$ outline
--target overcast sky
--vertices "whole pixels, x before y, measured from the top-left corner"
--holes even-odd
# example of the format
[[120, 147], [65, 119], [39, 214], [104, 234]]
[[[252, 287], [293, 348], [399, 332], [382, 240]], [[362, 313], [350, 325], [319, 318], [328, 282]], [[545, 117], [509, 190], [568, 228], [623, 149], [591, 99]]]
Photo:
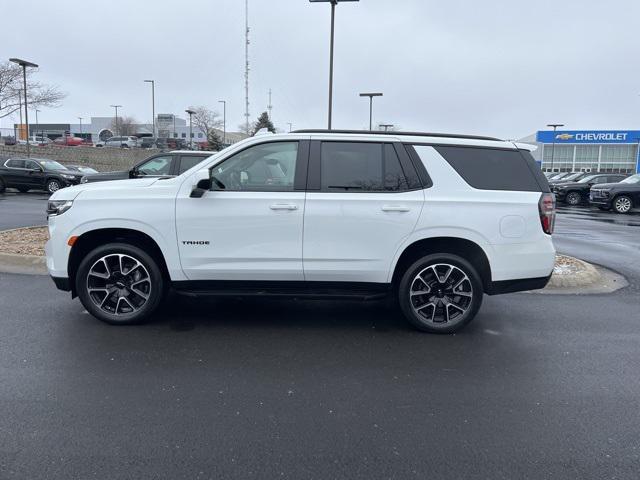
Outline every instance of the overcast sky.
[[[552, 122], [565, 123], [568, 128], [640, 129], [639, 1], [551, 0], [362, 0], [358, 3], [347, 2], [337, 6], [334, 99], [334, 128], [365, 128], [368, 123], [368, 102], [357, 95], [363, 91], [382, 91], [385, 97], [374, 100], [374, 123], [395, 123], [404, 129], [485, 134], [518, 139]], [[244, 0], [113, 0], [106, 2], [79, 0], [23, 0], [3, 6], [0, 49], [4, 57], [21, 57], [41, 65], [36, 79], [56, 85], [69, 94], [60, 108], [43, 110], [39, 122], [77, 122], [76, 117], [111, 116], [110, 104], [123, 104], [122, 113], [143, 121], [151, 120], [150, 86], [143, 79], [156, 79], [156, 113], [182, 113], [190, 104], [219, 109], [218, 99], [227, 99], [228, 130], [236, 130], [244, 114]], [[291, 121], [295, 128], [326, 128], [330, 6], [301, 0], [250, 0], [250, 110], [252, 119], [267, 108], [269, 87], [273, 90], [273, 121], [283, 130]]]

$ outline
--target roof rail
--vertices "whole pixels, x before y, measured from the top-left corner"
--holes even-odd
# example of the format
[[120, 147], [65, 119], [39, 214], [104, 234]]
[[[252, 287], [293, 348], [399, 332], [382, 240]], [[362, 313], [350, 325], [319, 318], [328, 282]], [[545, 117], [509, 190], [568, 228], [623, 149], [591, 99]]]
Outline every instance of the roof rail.
[[290, 133], [327, 133], [350, 134], [364, 134], [387, 135], [414, 136], [422, 136], [450, 138], [498, 141], [502, 141], [501, 139], [492, 137], [484, 136], [457, 134], [436, 133], [420, 132], [394, 131], [379, 131], [359, 130], [311, 129], [303, 129], [299, 130], [296, 130]]

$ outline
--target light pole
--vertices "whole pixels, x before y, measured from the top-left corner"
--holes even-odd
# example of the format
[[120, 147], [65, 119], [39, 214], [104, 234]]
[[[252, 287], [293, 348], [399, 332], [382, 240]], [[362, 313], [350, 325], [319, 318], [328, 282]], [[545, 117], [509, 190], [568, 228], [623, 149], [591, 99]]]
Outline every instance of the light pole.
[[153, 130], [153, 137], [156, 138], [156, 126], [155, 105], [155, 81], [153, 80], [144, 80], [145, 83], [150, 83], [152, 88], [152, 108]]
[[387, 129], [394, 127], [394, 125], [392, 124], [380, 124], [380, 126], [382, 129], [383, 127], [385, 132], [389, 130]]
[[373, 97], [379, 97], [383, 96], [383, 93], [359, 93], [360, 97], [369, 97], [370, 108], [369, 109], [369, 131], [373, 130], [372, 129], [372, 103]]
[[223, 143], [226, 147], [226, 101], [224, 100], [219, 100], [218, 103], [222, 103], [223, 105]]
[[193, 149], [193, 143], [192, 124], [192, 116], [195, 112], [195, 111], [188, 109], [184, 111], [189, 114], [189, 132], [190, 144], [190, 148]]
[[27, 151], [27, 158], [31, 157], [30, 156], [29, 127], [28, 114], [27, 85], [26, 76], [26, 67], [38, 68], [37, 64], [20, 59], [16, 58], [11, 58], [8, 60], [21, 66], [22, 66], [23, 72], [24, 101], [25, 107], [25, 119], [27, 135], [26, 141]]
[[551, 170], [553, 173], [554, 163], [555, 144], [556, 138], [556, 130], [558, 127], [562, 127], [565, 125], [563, 124], [547, 124], [547, 127], [552, 127], [553, 129], [552, 151], [551, 166]]
[[80, 133], [81, 139], [83, 134], [82, 127], [82, 123], [83, 117], [76, 117], [79, 119], [80, 123]]
[[289, 133], [291, 133], [292, 129], [292, 124], [291, 122], [287, 122], [287, 124], [289, 127]]
[[36, 135], [34, 136], [37, 136], [39, 128], [38, 114], [40, 111], [40, 110], [36, 108], [35, 110], [34, 108], [36, 120], [36, 130], [35, 128]]
[[308, 0], [312, 3], [331, 3], [331, 22], [330, 45], [329, 81], [329, 90], [328, 113], [328, 129], [331, 130], [332, 126], [332, 108], [333, 86], [333, 74], [334, 52], [335, 8], [338, 2], [352, 1], [360, 1], [358, 0]]
[[115, 109], [115, 123], [116, 135], [120, 136], [120, 134], [118, 122], [118, 108], [120, 108], [123, 106], [121, 105], [111, 105], [111, 107]]

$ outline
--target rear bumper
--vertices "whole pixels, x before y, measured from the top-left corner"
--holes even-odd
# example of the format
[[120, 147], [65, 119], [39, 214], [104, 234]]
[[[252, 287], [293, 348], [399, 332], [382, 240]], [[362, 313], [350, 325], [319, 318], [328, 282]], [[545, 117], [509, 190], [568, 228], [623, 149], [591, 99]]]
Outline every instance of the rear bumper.
[[491, 282], [485, 290], [488, 295], [495, 295], [540, 289], [544, 288], [548, 283], [551, 277], [551, 273], [550, 275], [543, 277], [508, 280]]

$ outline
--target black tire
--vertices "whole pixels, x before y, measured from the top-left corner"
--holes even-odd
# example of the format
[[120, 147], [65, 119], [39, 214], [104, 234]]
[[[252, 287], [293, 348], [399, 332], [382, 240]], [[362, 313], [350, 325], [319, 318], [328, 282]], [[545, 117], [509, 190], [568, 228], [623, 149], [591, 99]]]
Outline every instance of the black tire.
[[613, 210], [617, 213], [621, 214], [625, 214], [630, 212], [633, 207], [633, 202], [631, 198], [627, 195], [619, 195], [613, 200], [612, 205]]
[[4, 193], [4, 192], [6, 189], [6, 185], [3, 179], [1, 177], [0, 179], [0, 193]]
[[[409, 322], [415, 327], [420, 330], [432, 333], [453, 333], [459, 331], [475, 317], [482, 303], [484, 291], [481, 279], [475, 268], [466, 260], [456, 255], [450, 254], [432, 254], [421, 258], [412, 264], [404, 273], [398, 287], [398, 300], [402, 311]], [[454, 294], [453, 286], [459, 281], [456, 292], [470, 294], [464, 297]], [[429, 284], [428, 294], [420, 294], [419, 291], [428, 291], [424, 288]], [[447, 267], [455, 267], [447, 274]], [[425, 280], [418, 279], [419, 273]], [[434, 291], [434, 287], [440, 287], [438, 291]], [[466, 281], [460, 274], [466, 275]], [[438, 321], [440, 316], [444, 321]]]
[[565, 198], [565, 202], [570, 205], [575, 206], [580, 205], [582, 202], [582, 196], [580, 192], [572, 191], [567, 194]]
[[[157, 262], [140, 248], [126, 243], [114, 243], [98, 247], [85, 256], [78, 268], [75, 278], [76, 292], [86, 310], [96, 318], [113, 325], [130, 325], [144, 322], [155, 311], [165, 296], [167, 286]], [[94, 274], [110, 274], [109, 279]], [[137, 261], [141, 266], [136, 266], [130, 259]], [[104, 267], [103, 259], [107, 262], [108, 270]], [[121, 265], [119, 260], [120, 255], [124, 256]], [[94, 287], [94, 291], [90, 292], [88, 287]], [[124, 276], [119, 269], [126, 271]], [[104, 304], [103, 309], [97, 302]], [[104, 286], [104, 292], [99, 291]], [[146, 274], [148, 281], [144, 280]]]
[[31, 189], [28, 187], [17, 187], [18, 191], [22, 193], [25, 193], [29, 191]]
[[61, 188], [62, 188], [62, 183], [60, 180], [54, 179], [48, 179], [46, 185], [46, 190], [51, 194], [55, 193], [57, 191]]

